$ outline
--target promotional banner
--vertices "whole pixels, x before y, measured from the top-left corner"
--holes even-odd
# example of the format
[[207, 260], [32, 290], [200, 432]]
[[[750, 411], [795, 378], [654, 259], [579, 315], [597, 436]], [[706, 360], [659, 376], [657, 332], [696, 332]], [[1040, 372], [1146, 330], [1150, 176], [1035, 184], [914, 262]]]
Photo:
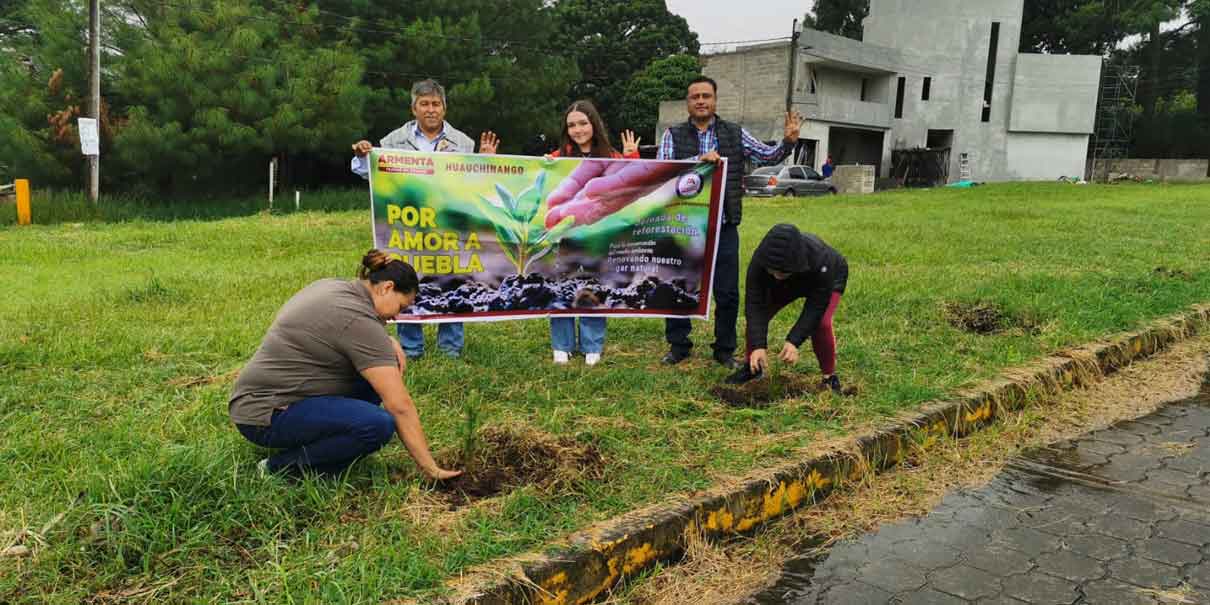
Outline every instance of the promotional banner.
[[550, 159], [516, 156], [437, 153], [373, 149], [369, 157], [374, 246], [411, 263], [421, 278], [420, 295], [400, 321], [481, 321], [556, 316], [706, 317], [721, 216], [725, 166], [681, 161], [590, 159]]

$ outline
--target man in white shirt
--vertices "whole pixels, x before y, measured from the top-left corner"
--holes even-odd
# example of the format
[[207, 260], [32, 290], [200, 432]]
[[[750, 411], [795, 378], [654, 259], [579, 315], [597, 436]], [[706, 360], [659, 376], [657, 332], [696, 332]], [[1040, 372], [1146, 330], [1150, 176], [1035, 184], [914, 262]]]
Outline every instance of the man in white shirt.
[[[379, 142], [381, 148], [421, 151], [467, 153], [475, 153], [474, 140], [445, 121], [446, 101], [444, 88], [432, 79], [414, 83], [411, 90], [413, 120], [390, 133]], [[437, 338], [438, 348], [448, 356], [455, 358], [460, 356], [464, 346], [464, 324], [460, 323], [440, 323]], [[398, 323], [397, 330], [400, 342], [407, 356], [413, 360], [424, 356], [424, 338], [421, 323]], [[367, 179], [369, 170], [367, 156], [373, 146], [368, 140], [362, 140], [352, 145], [353, 155], [351, 171]], [[492, 131], [481, 134], [479, 154], [495, 154], [500, 140]]]

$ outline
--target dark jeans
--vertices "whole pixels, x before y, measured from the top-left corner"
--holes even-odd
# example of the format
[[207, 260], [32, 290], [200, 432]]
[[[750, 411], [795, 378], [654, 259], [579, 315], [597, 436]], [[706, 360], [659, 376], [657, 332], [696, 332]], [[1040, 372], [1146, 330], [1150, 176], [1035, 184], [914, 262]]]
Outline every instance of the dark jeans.
[[357, 393], [366, 399], [336, 396], [323, 396], [304, 399], [273, 413], [270, 426], [236, 425], [242, 435], [256, 445], [282, 450], [269, 458], [269, 470], [273, 472], [284, 471], [292, 474], [304, 470], [326, 474], [339, 474], [349, 467], [353, 462], [378, 450], [390, 441], [396, 432], [394, 418], [379, 405], [380, 400], [376, 395]]
[[[715, 310], [715, 340], [712, 347], [716, 356], [732, 356], [737, 347], [737, 323], [739, 308], [739, 237], [737, 225], [724, 223], [720, 229], [718, 251], [714, 266], [713, 287]], [[690, 319], [666, 319], [665, 333], [667, 341], [673, 351], [688, 353], [693, 345], [690, 337], [692, 326]]]

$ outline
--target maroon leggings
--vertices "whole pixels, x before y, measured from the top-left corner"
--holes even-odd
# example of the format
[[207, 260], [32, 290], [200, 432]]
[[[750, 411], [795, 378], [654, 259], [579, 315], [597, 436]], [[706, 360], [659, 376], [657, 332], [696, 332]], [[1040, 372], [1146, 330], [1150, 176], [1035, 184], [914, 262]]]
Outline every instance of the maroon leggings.
[[[842, 296], [840, 292], [832, 291], [827, 306], [815, 331], [812, 335], [812, 347], [819, 364], [822, 373], [826, 375], [835, 374], [836, 358], [836, 343], [832, 320], [836, 309]], [[798, 298], [775, 299], [769, 304], [770, 310], [768, 315], [771, 319], [782, 309]], [[747, 353], [745, 361], [749, 360], [753, 349], [751, 343], [746, 343]]]

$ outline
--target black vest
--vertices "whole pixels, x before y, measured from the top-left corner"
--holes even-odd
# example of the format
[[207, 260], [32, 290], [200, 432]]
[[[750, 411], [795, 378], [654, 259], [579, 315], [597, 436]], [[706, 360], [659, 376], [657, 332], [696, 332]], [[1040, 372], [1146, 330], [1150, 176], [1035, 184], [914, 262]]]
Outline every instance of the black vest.
[[[718, 153], [728, 159], [725, 190], [723, 197], [723, 215], [724, 223], [738, 225], [742, 218], [742, 185], [744, 154], [741, 126], [716, 117], [714, 128], [718, 141]], [[701, 154], [697, 128], [690, 121], [670, 127], [674, 145], [673, 159], [687, 159]]]

